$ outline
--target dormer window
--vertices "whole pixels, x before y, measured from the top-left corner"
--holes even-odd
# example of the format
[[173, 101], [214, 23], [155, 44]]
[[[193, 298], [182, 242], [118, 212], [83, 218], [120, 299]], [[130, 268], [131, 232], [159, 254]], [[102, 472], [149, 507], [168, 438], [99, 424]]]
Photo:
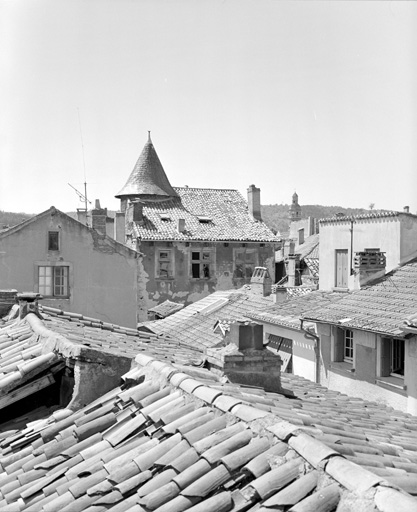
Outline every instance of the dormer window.
[[60, 250], [59, 243], [59, 232], [57, 231], [49, 231], [48, 234], [48, 251], [58, 251]]
[[171, 219], [169, 215], [165, 213], [160, 213], [160, 218], [163, 222], [167, 222], [171, 221]]
[[203, 216], [199, 216], [198, 219], [201, 225], [202, 224], [208, 224], [212, 222], [212, 219], [209, 217]]

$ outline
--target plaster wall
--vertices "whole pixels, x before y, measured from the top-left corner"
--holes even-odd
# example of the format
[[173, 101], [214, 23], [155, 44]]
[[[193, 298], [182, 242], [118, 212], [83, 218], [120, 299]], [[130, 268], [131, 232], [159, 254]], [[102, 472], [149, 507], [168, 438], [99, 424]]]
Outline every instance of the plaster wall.
[[293, 340], [292, 374], [298, 375], [315, 382], [316, 378], [315, 347], [315, 340], [307, 339], [302, 331], [286, 328], [282, 326], [270, 324], [264, 324], [264, 332], [266, 337], [271, 334]]
[[401, 263], [406, 261], [413, 257], [417, 256], [417, 217], [414, 215], [400, 214], [401, 232], [401, 236], [400, 253]]
[[[377, 248], [386, 253], [386, 272], [390, 271], [399, 264], [402, 252], [401, 245], [404, 245], [404, 250], [410, 251], [411, 242], [402, 241], [401, 235], [404, 230], [401, 226], [400, 218], [396, 216], [373, 219], [358, 219], [353, 225], [353, 253], [362, 251], [366, 248]], [[320, 269], [319, 288], [323, 290], [332, 290], [335, 286], [336, 271], [335, 266], [335, 250], [340, 249], [348, 250], [349, 269], [352, 259], [351, 250], [351, 222], [343, 219], [338, 222], [320, 223], [320, 243], [319, 247]], [[414, 240], [415, 249], [417, 249], [417, 236]]]
[[[255, 244], [227, 243], [204, 243], [168, 242], [164, 241], [156, 242], [141, 241], [137, 243], [137, 250], [143, 253], [143, 271], [140, 286], [146, 291], [142, 294], [145, 298], [146, 308], [148, 309], [168, 300], [188, 305], [197, 301], [216, 291], [223, 290], [237, 289], [250, 282], [250, 278], [236, 278], [234, 274], [235, 270], [234, 249], [242, 249], [244, 244], [247, 249], [256, 251], [256, 265], [267, 267], [271, 277], [274, 278], [274, 246], [266, 244], [262, 247], [259, 243]], [[191, 278], [191, 252], [199, 249], [211, 251], [212, 257], [210, 268], [210, 279]], [[172, 278], [162, 277], [157, 276], [158, 252], [165, 249], [171, 251], [174, 272]]]
[[408, 412], [407, 397], [395, 392], [392, 392], [386, 389], [371, 383], [352, 379], [331, 371], [324, 372], [322, 367], [321, 369], [321, 384], [331, 390], [338, 391], [352, 397], [360, 398], [365, 400], [374, 401], [394, 408], [404, 412]]
[[[42, 300], [44, 304], [96, 318], [108, 322], [130, 327], [136, 327], [138, 255], [120, 244], [115, 249], [115, 243], [78, 222], [58, 212], [42, 217], [0, 240], [0, 288], [14, 288], [20, 291], [38, 291], [38, 265], [51, 265], [58, 264], [70, 266], [69, 282], [70, 294], [69, 298], [50, 298]], [[48, 251], [48, 231], [59, 231], [60, 251]]]

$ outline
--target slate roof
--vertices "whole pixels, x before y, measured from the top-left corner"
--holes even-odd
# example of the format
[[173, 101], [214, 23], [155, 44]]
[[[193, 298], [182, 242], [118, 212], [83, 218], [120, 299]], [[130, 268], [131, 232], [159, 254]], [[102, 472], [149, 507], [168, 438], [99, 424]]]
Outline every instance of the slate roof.
[[342, 294], [335, 292], [331, 292], [316, 290], [301, 295], [290, 297], [285, 301], [273, 304], [266, 308], [251, 311], [247, 315], [250, 319], [262, 322], [269, 323], [298, 330], [301, 328], [301, 318], [303, 314], [310, 316], [312, 311], [329, 304], [335, 304], [335, 307], [342, 298]]
[[264, 297], [253, 292], [250, 285], [246, 285], [238, 290], [218, 291], [186, 307], [180, 311], [163, 319], [141, 324], [154, 333], [160, 335], [165, 335], [173, 339], [180, 340], [190, 346], [202, 351], [219, 343], [223, 338], [220, 332], [214, 330], [219, 320], [233, 321], [248, 318], [248, 313], [254, 310], [262, 309], [272, 304], [272, 296]]
[[[254, 242], [278, 242], [279, 238], [274, 235], [264, 222], [256, 220], [249, 215], [247, 202], [237, 190], [219, 189], [208, 189], [184, 187], [174, 187], [179, 197], [159, 202], [144, 202], [143, 211], [144, 220], [140, 222], [134, 222], [131, 231], [132, 236], [141, 240], [196, 241], [231, 241]], [[185, 232], [178, 232], [178, 219], [185, 219]]]
[[161, 163], [150, 138], [150, 133], [149, 137], [126, 183], [120, 192], [115, 196], [121, 198], [125, 197], [130, 198], [137, 196], [151, 196], [168, 197], [177, 195], [171, 186]]
[[76, 412], [65, 409], [53, 413], [48, 419], [36, 421], [23, 430], [7, 432], [0, 436], [0, 509], [4, 512], [18, 511], [35, 512], [105, 512], [190, 511], [194, 512], [267, 511], [292, 508], [293, 512], [311, 510], [371, 510], [404, 512], [417, 509], [417, 500], [405, 491], [417, 492], [417, 419], [372, 403], [350, 398], [299, 379], [284, 381], [293, 386], [297, 399], [259, 389], [220, 383], [203, 371], [197, 378], [145, 355], [136, 357], [138, 366], [125, 375], [123, 384]]
[[399, 268], [390, 272], [375, 282], [357, 291], [342, 295], [340, 300], [336, 297], [326, 304], [312, 311], [306, 311], [304, 317], [310, 320], [334, 324], [343, 321], [343, 326], [347, 328], [359, 329], [390, 336], [401, 337], [406, 336], [402, 329], [406, 317], [415, 313], [417, 298], [417, 259]]

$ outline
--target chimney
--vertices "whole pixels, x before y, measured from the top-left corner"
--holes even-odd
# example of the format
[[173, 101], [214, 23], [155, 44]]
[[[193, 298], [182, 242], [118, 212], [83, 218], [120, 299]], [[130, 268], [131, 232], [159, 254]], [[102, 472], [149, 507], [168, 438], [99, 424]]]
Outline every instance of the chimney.
[[23, 292], [21, 293], [17, 293], [16, 297], [18, 301], [19, 305], [19, 319], [21, 320], [26, 317], [28, 313], [33, 313], [40, 318], [42, 318], [39, 312], [38, 307], [38, 300], [43, 298], [39, 293], [31, 292]]
[[116, 241], [124, 244], [126, 240], [125, 239], [125, 212], [116, 212], [116, 214], [114, 224], [114, 236], [113, 236]]
[[107, 208], [100, 208], [100, 202], [97, 198], [95, 201], [95, 209], [92, 210], [92, 228], [101, 233], [106, 235], [106, 224], [107, 212]]
[[251, 283], [251, 291], [254, 293], [265, 297], [271, 294], [272, 281], [269, 275], [267, 268], [263, 267], [255, 267], [251, 280], [250, 285]]
[[291, 254], [288, 257], [287, 271], [288, 279], [288, 285], [289, 287], [293, 287], [298, 285], [297, 278], [297, 272], [299, 268], [299, 255]]
[[180, 217], [177, 221], [177, 229], [179, 233], [184, 233], [185, 229], [185, 219], [181, 218]]
[[87, 225], [87, 213], [85, 209], [81, 208], [82, 209], [77, 208], [77, 220], [81, 223], [85, 225]]
[[409, 213], [409, 206], [404, 206], [403, 210], [405, 214], [406, 213]]
[[288, 287], [275, 285], [274, 287], [273, 296], [273, 303], [278, 304], [283, 302], [287, 300], [287, 288]]
[[379, 248], [366, 248], [364, 251], [355, 253], [354, 262], [354, 280], [353, 289], [359, 289], [373, 280], [385, 275], [386, 267], [386, 260], [385, 253], [381, 252]]
[[142, 222], [143, 220], [143, 205], [140, 201], [136, 201], [131, 203], [131, 205], [133, 208], [133, 222]]
[[260, 189], [255, 186], [252, 183], [247, 190], [248, 198], [248, 204], [249, 212], [255, 220], [262, 221], [261, 213], [260, 194]]
[[128, 199], [124, 198], [122, 198], [120, 204], [120, 209], [122, 213], [126, 213], [126, 212], [128, 205]]
[[238, 321], [230, 325], [230, 331], [224, 340], [229, 342], [227, 346], [207, 348], [206, 354], [209, 367], [213, 372], [226, 377], [230, 382], [244, 385], [262, 387], [267, 391], [276, 392], [281, 391], [280, 368], [282, 361], [280, 357], [264, 347], [263, 342], [263, 325], [250, 321]]

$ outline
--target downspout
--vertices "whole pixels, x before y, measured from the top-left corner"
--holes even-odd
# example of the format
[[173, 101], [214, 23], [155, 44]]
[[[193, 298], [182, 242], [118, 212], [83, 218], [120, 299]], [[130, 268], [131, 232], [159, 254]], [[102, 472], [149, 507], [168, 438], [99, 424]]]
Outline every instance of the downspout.
[[353, 218], [350, 222], [351, 225], [350, 230], [351, 235], [350, 253], [350, 275], [352, 275], [354, 274], [353, 265], [353, 226], [354, 222]]
[[315, 344], [314, 348], [315, 354], [315, 382], [319, 384], [320, 382], [320, 337], [312, 332], [306, 329], [304, 329], [303, 325], [304, 319], [300, 319], [301, 324], [299, 329], [304, 333], [304, 337], [310, 340], [315, 340]]

